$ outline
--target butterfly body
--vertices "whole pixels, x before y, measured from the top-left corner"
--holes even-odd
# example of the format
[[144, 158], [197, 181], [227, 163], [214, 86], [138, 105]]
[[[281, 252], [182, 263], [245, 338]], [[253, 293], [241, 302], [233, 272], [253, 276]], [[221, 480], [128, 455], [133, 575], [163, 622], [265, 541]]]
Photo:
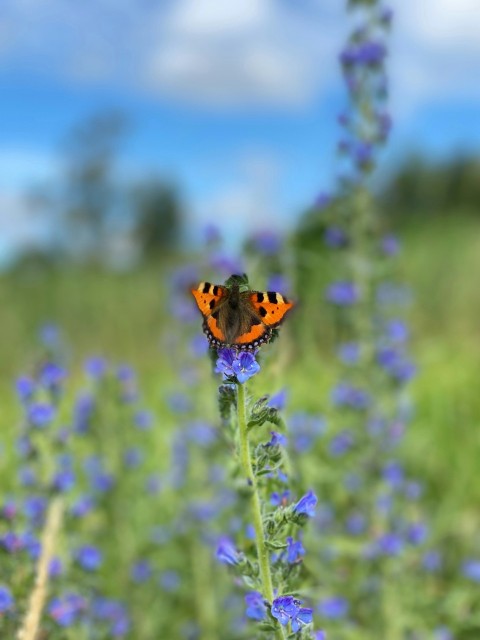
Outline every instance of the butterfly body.
[[206, 282], [201, 282], [197, 288], [192, 288], [191, 291], [204, 318], [203, 329], [209, 341], [211, 347], [216, 348], [227, 346], [237, 348], [241, 350], [254, 350], [271, 339], [273, 330], [280, 324], [287, 312], [293, 305], [278, 292], [261, 292], [248, 290], [241, 286], [232, 275], [233, 283], [229, 286], [216, 285]]

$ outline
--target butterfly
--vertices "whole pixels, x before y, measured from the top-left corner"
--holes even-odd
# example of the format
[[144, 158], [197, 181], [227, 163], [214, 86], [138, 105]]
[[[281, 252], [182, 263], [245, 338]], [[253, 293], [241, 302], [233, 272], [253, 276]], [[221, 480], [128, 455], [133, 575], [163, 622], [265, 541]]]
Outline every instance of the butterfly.
[[266, 292], [253, 291], [248, 289], [246, 284], [246, 278], [241, 276], [231, 276], [225, 286], [202, 282], [195, 288], [191, 289], [197, 305], [204, 318], [203, 329], [212, 348], [227, 347], [235, 347], [241, 350], [254, 350], [271, 339], [274, 329], [279, 326], [288, 311], [293, 307], [293, 303], [279, 293], [270, 291]]

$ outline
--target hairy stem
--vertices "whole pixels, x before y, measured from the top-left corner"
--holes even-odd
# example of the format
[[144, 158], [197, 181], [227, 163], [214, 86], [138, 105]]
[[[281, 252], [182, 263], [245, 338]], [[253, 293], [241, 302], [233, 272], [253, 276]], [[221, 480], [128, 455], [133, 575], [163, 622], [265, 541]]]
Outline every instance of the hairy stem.
[[17, 640], [34, 640], [36, 639], [47, 594], [49, 574], [49, 568], [55, 549], [63, 515], [63, 501], [61, 497], [57, 497], [52, 500], [49, 506], [45, 525], [42, 537], [41, 550], [41, 554], [38, 561], [35, 584], [31, 594], [28, 608], [22, 626], [18, 632], [17, 636]]
[[[261, 502], [257, 484], [252, 465], [248, 436], [246, 414], [246, 406], [245, 389], [242, 384], [237, 384], [237, 411], [239, 435], [240, 459], [243, 474], [247, 479], [248, 483], [251, 488], [251, 503], [253, 522], [255, 533], [256, 546], [260, 572], [260, 577], [262, 585], [262, 593], [267, 600], [272, 604], [274, 597], [272, 579], [271, 575], [268, 550], [265, 543], [265, 538], [263, 526]], [[284, 627], [277, 623], [276, 637], [281, 640], [286, 638]]]

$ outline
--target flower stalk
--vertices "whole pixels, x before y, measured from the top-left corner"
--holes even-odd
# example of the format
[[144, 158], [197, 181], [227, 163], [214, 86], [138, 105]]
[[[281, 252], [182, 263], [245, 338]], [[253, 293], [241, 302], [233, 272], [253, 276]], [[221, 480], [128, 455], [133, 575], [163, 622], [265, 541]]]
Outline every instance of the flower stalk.
[[[269, 558], [269, 553], [266, 545], [263, 525], [261, 501], [255, 476], [252, 465], [246, 415], [246, 399], [245, 388], [243, 384], [237, 383], [237, 413], [239, 440], [240, 461], [243, 474], [246, 478], [248, 483], [251, 488], [251, 502], [253, 522], [258, 561], [263, 594], [268, 601], [272, 603], [274, 599], [274, 595]], [[281, 640], [286, 638], [284, 627], [277, 623], [276, 637]]]
[[45, 603], [48, 589], [49, 569], [57, 542], [57, 538], [60, 530], [63, 516], [63, 499], [60, 497], [55, 497], [52, 501], [48, 510], [46, 522], [42, 539], [42, 551], [38, 563], [35, 585], [32, 591], [28, 608], [23, 624], [17, 635], [17, 640], [36, 640], [43, 610]]

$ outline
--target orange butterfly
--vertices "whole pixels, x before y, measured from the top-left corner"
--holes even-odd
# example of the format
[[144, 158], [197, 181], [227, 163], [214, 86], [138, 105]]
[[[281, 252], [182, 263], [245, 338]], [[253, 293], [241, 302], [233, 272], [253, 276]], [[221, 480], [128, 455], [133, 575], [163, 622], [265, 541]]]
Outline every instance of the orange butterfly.
[[261, 292], [249, 290], [245, 286], [246, 279], [240, 276], [231, 276], [225, 286], [202, 282], [195, 288], [190, 289], [204, 318], [203, 328], [211, 347], [216, 348], [228, 346], [234, 346], [241, 350], [254, 350], [271, 339], [273, 331], [282, 321], [286, 313], [293, 307], [293, 303], [277, 292]]

